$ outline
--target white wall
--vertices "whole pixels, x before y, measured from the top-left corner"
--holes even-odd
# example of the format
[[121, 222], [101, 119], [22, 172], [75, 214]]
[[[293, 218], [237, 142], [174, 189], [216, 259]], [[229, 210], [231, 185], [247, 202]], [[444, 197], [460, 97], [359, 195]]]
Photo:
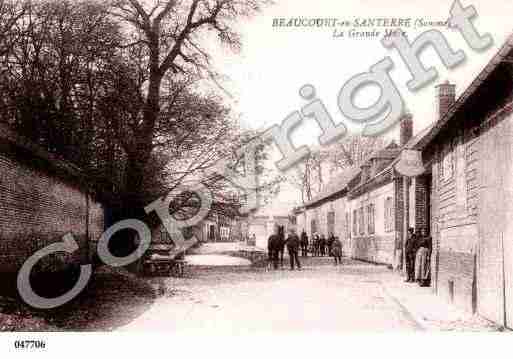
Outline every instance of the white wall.
[[[351, 221], [353, 221], [352, 217], [353, 215], [353, 210], [357, 210], [363, 206], [364, 208], [365, 222], [364, 226], [365, 230], [365, 235], [368, 235], [367, 228], [366, 206], [371, 203], [374, 204], [375, 210], [375, 231], [374, 235], [392, 235], [394, 231], [385, 232], [385, 202], [386, 198], [390, 197], [394, 198], [394, 183], [390, 183], [366, 193], [361, 196], [351, 200], [348, 207], [351, 212]], [[352, 223], [351, 228], [352, 230]]]

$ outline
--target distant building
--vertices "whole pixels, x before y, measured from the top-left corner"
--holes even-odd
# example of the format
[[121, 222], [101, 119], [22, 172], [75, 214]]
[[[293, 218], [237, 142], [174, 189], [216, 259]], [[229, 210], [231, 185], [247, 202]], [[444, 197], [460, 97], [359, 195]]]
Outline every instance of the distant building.
[[248, 217], [247, 222], [247, 232], [250, 237], [254, 234], [256, 238], [256, 246], [262, 248], [267, 248], [267, 242], [269, 237], [273, 232], [275, 228], [285, 234], [287, 233], [289, 228], [293, 225], [290, 220], [290, 216], [286, 215], [273, 215], [269, 214], [255, 215], [255, 214]]
[[[395, 172], [391, 165], [394, 159], [399, 155], [400, 149], [397, 143], [393, 142], [381, 150], [376, 152], [371, 156], [359, 167], [350, 168], [339, 175], [325, 187], [323, 191], [304, 206], [303, 212], [296, 216], [299, 230], [305, 229], [309, 236], [318, 233], [328, 236], [332, 233], [342, 241], [344, 254], [365, 261], [393, 265], [396, 254], [397, 243], [400, 239], [400, 232], [395, 222], [396, 215], [395, 194], [398, 189]], [[411, 117], [407, 116], [402, 122], [402, 133], [407, 130], [411, 132]]]
[[232, 218], [218, 215], [214, 215], [213, 217], [203, 221], [200, 225], [201, 229], [201, 241], [208, 242], [232, 242], [245, 240], [246, 238], [245, 234], [246, 230], [246, 222], [245, 218], [241, 217]]

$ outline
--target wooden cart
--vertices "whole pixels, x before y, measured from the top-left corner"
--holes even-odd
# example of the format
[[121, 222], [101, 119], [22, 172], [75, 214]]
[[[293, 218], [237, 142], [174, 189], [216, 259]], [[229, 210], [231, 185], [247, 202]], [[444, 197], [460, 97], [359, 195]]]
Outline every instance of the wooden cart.
[[185, 263], [183, 250], [176, 250], [172, 245], [160, 244], [158, 245], [151, 245], [143, 259], [143, 271], [144, 275], [153, 276], [173, 276], [180, 277], [184, 275]]

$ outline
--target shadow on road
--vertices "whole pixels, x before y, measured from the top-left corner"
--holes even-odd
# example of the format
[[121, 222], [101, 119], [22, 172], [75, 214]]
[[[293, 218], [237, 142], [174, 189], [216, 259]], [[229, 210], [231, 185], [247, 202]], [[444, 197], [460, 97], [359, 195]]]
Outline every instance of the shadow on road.
[[7, 331], [15, 331], [19, 330], [30, 331], [65, 331], [69, 330], [78, 331], [110, 331], [129, 323], [141, 315], [152, 306], [156, 298], [155, 292], [149, 282], [138, 277], [122, 269], [116, 269], [108, 267], [102, 267], [97, 270], [87, 288], [74, 300], [60, 307], [50, 310], [35, 310], [11, 299], [0, 298], [10, 303], [0, 307], [0, 330]]

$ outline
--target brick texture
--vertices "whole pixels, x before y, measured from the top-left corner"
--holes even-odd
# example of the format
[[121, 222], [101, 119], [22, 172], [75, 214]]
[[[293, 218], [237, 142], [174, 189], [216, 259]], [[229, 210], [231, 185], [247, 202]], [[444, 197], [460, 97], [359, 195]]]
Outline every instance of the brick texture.
[[44, 258], [40, 261], [36, 271], [60, 271], [67, 268], [71, 264], [87, 262], [91, 259], [93, 249], [90, 244], [92, 239], [98, 239], [104, 229], [104, 219], [102, 205], [89, 197], [75, 185], [58, 177], [55, 173], [31, 166], [31, 162], [36, 163], [38, 159], [27, 158], [26, 153], [22, 161], [11, 153], [2, 152], [0, 156], [0, 170], [2, 174], [0, 178], [0, 273], [12, 273], [17, 271], [26, 259], [36, 251], [51, 243], [60, 241], [65, 234], [71, 233], [81, 248], [72, 254], [59, 253]]
[[428, 202], [427, 204], [428, 196], [427, 192], [428, 190], [428, 180], [426, 176], [418, 176], [415, 180], [415, 187], [414, 191], [415, 197], [415, 228], [427, 228], [428, 224]]

